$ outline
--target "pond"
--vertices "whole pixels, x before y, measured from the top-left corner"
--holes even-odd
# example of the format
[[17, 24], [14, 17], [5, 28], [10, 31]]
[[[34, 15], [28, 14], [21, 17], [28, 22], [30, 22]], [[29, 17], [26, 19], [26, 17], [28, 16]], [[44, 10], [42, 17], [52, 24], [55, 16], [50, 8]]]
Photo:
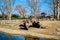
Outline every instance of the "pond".
[[[25, 37], [21, 36], [14, 36], [16, 35], [12, 36], [8, 35], [9, 34], [5, 34], [2, 32], [0, 32], [0, 40], [27, 40]], [[35, 38], [33, 39], [36, 40], [53, 40], [55, 39], [51, 39], [39, 38], [40, 39]]]

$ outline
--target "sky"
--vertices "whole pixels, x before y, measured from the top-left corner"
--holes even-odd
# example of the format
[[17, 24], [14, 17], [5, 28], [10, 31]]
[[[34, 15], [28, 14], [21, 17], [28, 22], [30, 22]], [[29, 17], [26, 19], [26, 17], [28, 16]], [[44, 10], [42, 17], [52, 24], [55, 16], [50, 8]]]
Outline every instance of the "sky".
[[[53, 14], [53, 10], [50, 9], [53, 9], [53, 4], [52, 0], [41, 0], [40, 4], [41, 2], [41, 12], [44, 12], [48, 14]], [[47, 4], [50, 3], [51, 3], [51, 5]]]
[[[52, 3], [52, 0], [40, 0], [40, 5], [41, 9], [40, 7], [40, 13], [44, 12], [48, 14], [46, 15], [53, 14], [53, 10], [50, 9], [53, 8], [53, 4], [51, 5], [47, 4], [50, 3]], [[27, 0], [16, 0], [15, 2], [15, 6], [20, 3], [26, 7], [28, 7], [28, 5], [26, 1]], [[29, 13], [26, 14], [30, 14], [29, 10], [27, 9]], [[16, 12], [15, 11], [15, 13], [16, 13]]]
[[[40, 0], [40, 13], [44, 12], [48, 14], [46, 15], [53, 14], [53, 10], [51, 10], [53, 7], [52, 1], [53, 0]], [[15, 9], [16, 7], [16, 5], [20, 3], [21, 4], [26, 7], [28, 7], [28, 5], [26, 1], [27, 0], [16, 0], [15, 3], [16, 4], [12, 7]], [[29, 15], [30, 13], [29, 9], [26, 10], [29, 11], [25, 14]], [[16, 15], [17, 13], [16, 9], [14, 12]], [[47, 4], [50, 3], [52, 4], [52, 5]]]

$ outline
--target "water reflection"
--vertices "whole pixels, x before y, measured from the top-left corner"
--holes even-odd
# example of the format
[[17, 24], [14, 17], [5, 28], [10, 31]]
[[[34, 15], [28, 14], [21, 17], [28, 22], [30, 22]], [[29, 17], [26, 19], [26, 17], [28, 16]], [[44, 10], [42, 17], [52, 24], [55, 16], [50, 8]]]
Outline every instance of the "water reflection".
[[11, 40], [10, 36], [5, 34], [1, 32], [0, 33], [0, 40]]
[[1, 32], [0, 33], [0, 40], [25, 40], [25, 38], [21, 36], [12, 36], [5, 34]]
[[47, 40], [45, 38], [41, 38], [38, 40]]
[[22, 36], [14, 36], [13, 35], [12, 40], [24, 40], [26, 39]]
[[[23, 36], [11, 36], [3, 33], [4, 33], [0, 32], [0, 40], [27, 40]], [[55, 39], [45, 39], [45, 38], [39, 38], [39, 39], [36, 39], [36, 40], [55, 40]], [[34, 40], [35, 40], [35, 39]]]

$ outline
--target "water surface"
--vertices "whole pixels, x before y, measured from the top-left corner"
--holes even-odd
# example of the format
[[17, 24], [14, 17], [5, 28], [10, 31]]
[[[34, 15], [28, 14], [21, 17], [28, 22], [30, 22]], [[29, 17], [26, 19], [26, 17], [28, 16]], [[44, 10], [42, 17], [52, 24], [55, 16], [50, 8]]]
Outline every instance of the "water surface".
[[[26, 38], [22, 36], [17, 36], [13, 35], [15, 36], [11, 35], [13, 36], [6, 34], [5, 34], [2, 32], [0, 32], [0, 40], [26, 40]], [[38, 39], [36, 40], [54, 40], [56, 39], [51, 39], [40, 38]]]

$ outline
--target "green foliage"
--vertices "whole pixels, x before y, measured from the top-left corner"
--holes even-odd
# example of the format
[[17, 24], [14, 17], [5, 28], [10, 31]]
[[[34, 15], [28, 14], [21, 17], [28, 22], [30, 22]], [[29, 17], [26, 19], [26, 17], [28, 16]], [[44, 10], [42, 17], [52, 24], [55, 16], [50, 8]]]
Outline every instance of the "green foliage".
[[12, 20], [15, 19], [20, 19], [20, 16], [19, 16], [15, 14], [14, 14], [11, 16]]
[[0, 20], [7, 20], [7, 15], [4, 15], [4, 18], [1, 14], [0, 16]]
[[47, 13], [42, 12], [44, 13], [41, 13], [41, 17], [44, 18], [45, 18], [46, 14]]
[[43, 12], [43, 13], [40, 14], [43, 15], [43, 16], [47, 14]]
[[[11, 18], [12, 20], [21, 19], [27, 19], [24, 17], [20, 17], [20, 16], [16, 14], [12, 14]], [[1, 14], [0, 16], [0, 20], [8, 20], [8, 16], [4, 14], [4, 18]]]
[[2, 18], [2, 15], [0, 15], [0, 18]]

